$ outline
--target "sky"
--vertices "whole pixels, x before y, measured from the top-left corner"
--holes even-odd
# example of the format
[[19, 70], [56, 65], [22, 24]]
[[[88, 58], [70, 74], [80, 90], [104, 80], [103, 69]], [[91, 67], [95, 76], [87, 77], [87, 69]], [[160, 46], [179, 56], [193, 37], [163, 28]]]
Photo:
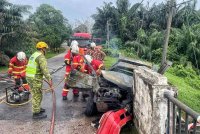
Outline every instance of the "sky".
[[[32, 11], [33, 13], [36, 9], [36, 8], [40, 6], [40, 4], [44, 4], [43, 3], [51, 5], [55, 8], [62, 11], [63, 15], [68, 19], [70, 24], [71, 24], [77, 21], [77, 20], [84, 21], [90, 18], [91, 15], [96, 13], [96, 7], [102, 7], [104, 1], [108, 2], [112, 2], [114, 5], [116, 2], [116, 0], [7, 0], [10, 2], [15, 4], [30, 5], [33, 7]], [[166, 0], [145, 0], [144, 1], [143, 3], [145, 4], [149, 1], [150, 5], [154, 3], [166, 2]], [[141, 2], [141, 0], [129, 0], [131, 3], [132, 4], [139, 2]], [[197, 5], [197, 9], [200, 9], [200, 0], [196, 0], [198, 1]], [[184, 1], [182, 0], [176, 0], [178, 2], [176, 3], [180, 3]], [[186, 1], [188, 0], [184, 0]]]

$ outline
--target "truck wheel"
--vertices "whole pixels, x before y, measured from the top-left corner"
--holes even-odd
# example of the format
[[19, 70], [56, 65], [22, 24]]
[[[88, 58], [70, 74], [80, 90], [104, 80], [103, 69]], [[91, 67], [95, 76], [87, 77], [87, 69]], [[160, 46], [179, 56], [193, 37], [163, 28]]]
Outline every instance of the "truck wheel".
[[85, 112], [84, 112], [86, 116], [91, 116], [96, 114], [97, 113], [97, 109], [96, 104], [93, 99], [94, 97], [94, 93], [90, 93], [90, 95], [87, 102]]

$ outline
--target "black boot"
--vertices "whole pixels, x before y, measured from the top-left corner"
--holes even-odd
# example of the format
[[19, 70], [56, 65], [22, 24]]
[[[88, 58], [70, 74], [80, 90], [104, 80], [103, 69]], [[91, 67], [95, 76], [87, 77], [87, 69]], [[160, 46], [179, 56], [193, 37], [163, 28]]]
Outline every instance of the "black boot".
[[77, 93], [72, 94], [75, 96], [73, 97], [79, 97], [79, 94]]
[[42, 108], [40, 108], [40, 113], [44, 113], [46, 110]]
[[33, 114], [32, 118], [35, 119], [40, 119], [47, 118], [47, 115], [40, 112], [38, 113], [33, 113]]
[[63, 100], [67, 100], [67, 96], [63, 96]]
[[98, 128], [99, 124], [100, 118], [99, 118], [95, 119], [95, 120], [91, 122], [91, 126], [95, 128]]
[[85, 98], [89, 97], [89, 94], [85, 93], [82, 93], [82, 97]]

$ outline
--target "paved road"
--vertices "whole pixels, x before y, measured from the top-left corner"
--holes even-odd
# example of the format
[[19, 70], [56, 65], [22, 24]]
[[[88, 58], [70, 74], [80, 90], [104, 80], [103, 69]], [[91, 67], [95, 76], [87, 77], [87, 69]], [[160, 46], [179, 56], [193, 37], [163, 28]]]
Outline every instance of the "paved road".
[[[18, 107], [11, 107], [5, 104], [0, 104], [0, 133], [3, 134], [20, 134], [24, 133], [29, 134], [45, 134], [49, 133], [51, 114], [52, 106], [52, 102], [51, 93], [45, 93], [43, 97], [42, 107], [46, 109], [47, 116], [48, 115], [47, 119], [41, 120], [32, 120], [31, 105], [31, 103], [28, 104], [24, 106]], [[62, 99], [61, 95], [61, 91], [63, 87], [63, 83], [62, 83], [57, 87], [56, 88], [56, 97], [57, 105], [55, 129], [55, 134], [93, 134], [96, 130], [90, 126], [91, 121], [95, 118], [90, 118], [86, 117], [83, 113], [86, 104], [87, 103], [83, 102], [81, 95], [77, 98], [73, 97], [72, 92], [71, 90], [68, 97], [68, 100], [64, 101]], [[63, 61], [64, 53], [48, 60], [48, 65], [50, 69], [55, 69], [63, 64]], [[65, 70], [64, 68], [54, 74], [53, 75], [53, 81], [55, 85], [64, 78]], [[4, 95], [1, 92], [0, 96]]]

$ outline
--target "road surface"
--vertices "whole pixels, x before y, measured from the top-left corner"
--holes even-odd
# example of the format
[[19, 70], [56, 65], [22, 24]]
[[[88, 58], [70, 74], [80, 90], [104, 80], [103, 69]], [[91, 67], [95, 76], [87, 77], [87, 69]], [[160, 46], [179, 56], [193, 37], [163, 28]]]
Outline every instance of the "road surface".
[[[31, 107], [31, 103], [23, 106], [17, 107], [12, 107], [5, 104], [0, 104], [0, 133], [3, 134], [23, 134], [21, 133], [28, 134], [49, 134], [51, 116], [52, 104], [52, 98], [51, 93], [44, 93], [43, 98], [42, 107], [46, 109], [46, 114], [49, 116], [45, 119], [39, 120], [33, 120], [32, 117]], [[64, 101], [63, 102], [61, 94], [63, 86], [63, 82], [55, 89], [56, 95], [56, 111], [55, 134], [91, 134], [95, 133], [96, 129], [90, 126], [91, 121], [96, 117], [89, 118], [84, 115], [83, 112], [86, 104], [83, 100], [81, 95], [77, 98], [73, 96], [72, 92], [71, 90], [68, 96], [68, 100]], [[65, 52], [61, 54], [48, 60], [48, 66], [50, 70], [57, 68], [63, 64]], [[53, 79], [54, 85], [56, 85], [63, 79], [65, 72], [65, 68], [64, 68], [52, 75]], [[0, 91], [0, 97], [5, 94]], [[0, 86], [1, 91], [5, 88], [2, 86]]]

